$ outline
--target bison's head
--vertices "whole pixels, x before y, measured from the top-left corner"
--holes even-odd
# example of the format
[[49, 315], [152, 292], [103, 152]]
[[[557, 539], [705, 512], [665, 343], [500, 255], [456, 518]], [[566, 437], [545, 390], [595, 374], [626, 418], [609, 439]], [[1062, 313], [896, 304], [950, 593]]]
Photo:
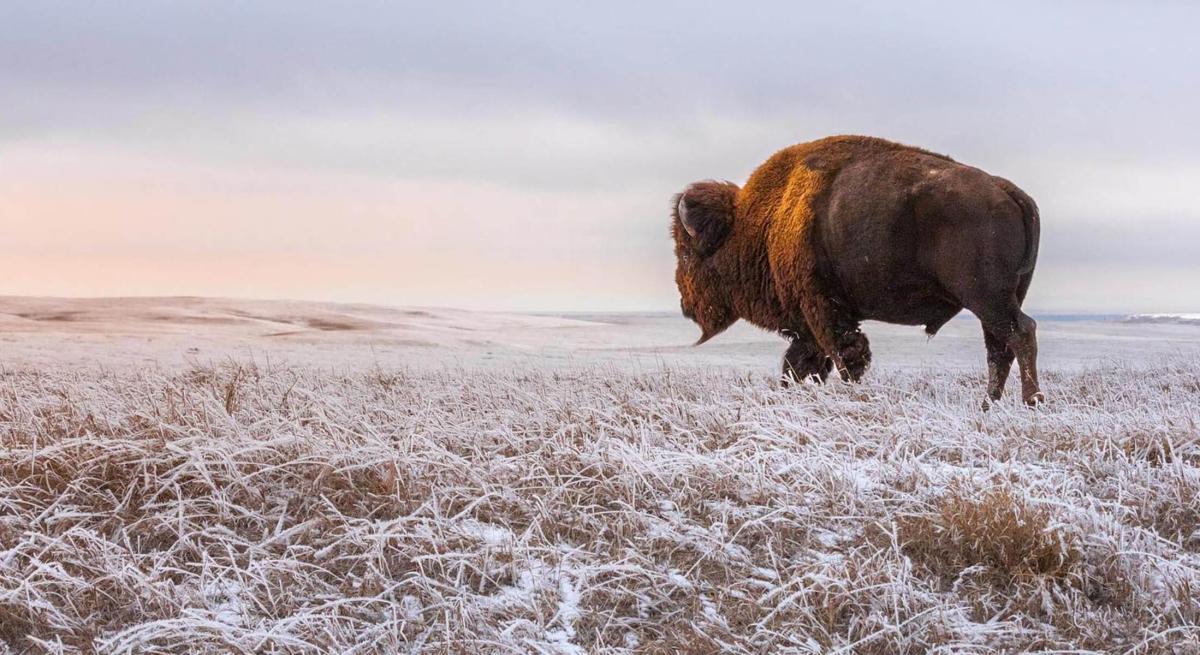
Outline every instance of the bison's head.
[[696, 322], [703, 331], [697, 346], [720, 333], [738, 320], [720, 263], [722, 250], [732, 230], [738, 186], [727, 182], [706, 181], [693, 184], [676, 196], [673, 208], [672, 232], [677, 260], [676, 281], [681, 297], [681, 308], [684, 316]]

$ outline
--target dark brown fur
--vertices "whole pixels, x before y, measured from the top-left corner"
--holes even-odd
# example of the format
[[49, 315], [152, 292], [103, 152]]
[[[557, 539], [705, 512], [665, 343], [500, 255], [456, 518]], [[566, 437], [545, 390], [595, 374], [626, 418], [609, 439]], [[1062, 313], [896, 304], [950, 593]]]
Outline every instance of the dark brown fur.
[[1031, 403], [1042, 400], [1037, 381], [1035, 322], [1020, 311], [1036, 260], [1040, 219], [1033, 201], [1010, 182], [935, 153], [871, 137], [839, 136], [796, 145], [779, 151], [753, 173], [743, 188], [728, 182], [699, 182], [675, 197], [672, 224], [682, 311], [702, 328], [701, 344], [741, 319], [791, 338], [784, 364], [785, 379], [824, 378], [832, 366], [845, 378], [858, 380], [871, 362], [869, 342], [858, 326], [866, 319], [923, 326], [931, 335], [964, 307], [979, 316], [984, 328], [989, 367], [989, 397], [998, 399], [1014, 357], [1020, 360], [1024, 399]]

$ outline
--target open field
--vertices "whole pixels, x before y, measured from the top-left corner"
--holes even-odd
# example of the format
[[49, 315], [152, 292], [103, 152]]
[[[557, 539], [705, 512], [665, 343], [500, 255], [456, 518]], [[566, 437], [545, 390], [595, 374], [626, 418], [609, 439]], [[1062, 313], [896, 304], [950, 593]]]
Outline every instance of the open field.
[[869, 326], [878, 364], [865, 384], [781, 389], [770, 379], [783, 345], [769, 336], [742, 329], [695, 350], [691, 325], [665, 316], [528, 316], [296, 303], [255, 303], [193, 299], [93, 301], [0, 300], [0, 597], [0, 644], [10, 652], [483, 652], [814, 653], [1039, 652], [1200, 653], [1200, 329], [1190, 325], [1041, 322], [1046, 407], [1028, 411], [1012, 399], [981, 412], [983, 352], [974, 322], [957, 320], [929, 344], [916, 329]]
[[[588, 368], [599, 364], [641, 372], [666, 367], [718, 367], [734, 371], [764, 373], [778, 369], [785, 342], [741, 322], [703, 347], [692, 347], [700, 331], [677, 313], [542, 315], [478, 312], [439, 308], [406, 308], [291, 301], [257, 301], [187, 297], [165, 298], [68, 299], [0, 297], [0, 348], [4, 365], [60, 368], [99, 367], [110, 369], [160, 368], [165, 370], [230, 361], [282, 362], [340, 370], [366, 367], [489, 370]], [[1043, 369], [1074, 370], [1117, 363], [1132, 364], [1200, 356], [1200, 328], [1179, 322], [1129, 323], [1110, 321], [1038, 319]], [[948, 369], [975, 372], [983, 370], [984, 352], [979, 324], [966, 313], [964, 319], [949, 322], [934, 339], [928, 341], [920, 328], [872, 323], [864, 325], [875, 352], [874, 366], [881, 370]]]

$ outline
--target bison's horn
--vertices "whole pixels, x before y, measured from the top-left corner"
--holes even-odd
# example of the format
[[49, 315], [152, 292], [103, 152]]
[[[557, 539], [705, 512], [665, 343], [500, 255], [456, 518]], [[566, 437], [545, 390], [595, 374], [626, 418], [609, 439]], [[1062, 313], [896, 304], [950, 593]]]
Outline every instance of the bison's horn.
[[698, 229], [696, 225], [689, 223], [685, 197], [681, 196], [678, 202], [676, 212], [682, 225], [687, 233], [693, 238], [696, 238], [698, 233]]

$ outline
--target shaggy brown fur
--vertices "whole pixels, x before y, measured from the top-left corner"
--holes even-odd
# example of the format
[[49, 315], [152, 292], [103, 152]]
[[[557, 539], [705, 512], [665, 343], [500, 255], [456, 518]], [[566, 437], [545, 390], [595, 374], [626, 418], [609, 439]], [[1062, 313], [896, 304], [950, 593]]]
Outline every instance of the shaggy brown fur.
[[837, 136], [784, 148], [761, 165], [742, 188], [728, 182], [705, 181], [690, 186], [674, 198], [672, 222], [682, 311], [702, 328], [701, 344], [742, 318], [792, 339], [784, 364], [785, 378], [825, 377], [832, 364], [844, 378], [857, 380], [869, 365], [871, 353], [859, 322], [868, 319], [925, 326], [930, 335], [965, 307], [983, 321], [989, 361], [989, 396], [998, 399], [1014, 357], [1020, 359], [1025, 400], [1032, 403], [1042, 399], [1037, 385], [1035, 323], [1020, 311], [1036, 260], [1039, 222], [1035, 203], [1012, 183], [932, 152], [871, 137]]

